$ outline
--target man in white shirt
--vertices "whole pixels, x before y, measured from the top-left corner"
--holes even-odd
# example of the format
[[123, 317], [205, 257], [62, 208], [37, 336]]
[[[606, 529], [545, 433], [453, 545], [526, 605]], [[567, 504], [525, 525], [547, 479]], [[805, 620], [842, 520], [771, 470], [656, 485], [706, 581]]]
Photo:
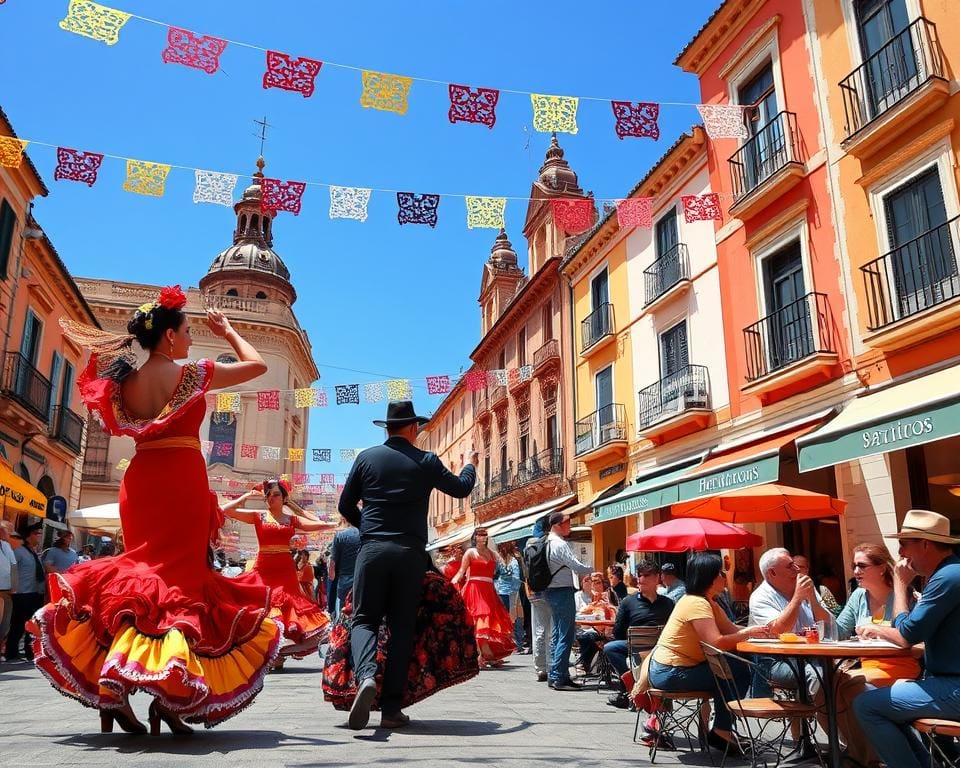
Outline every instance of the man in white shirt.
[[548, 686], [555, 690], [578, 690], [582, 687], [572, 681], [569, 674], [570, 655], [576, 636], [575, 616], [576, 612], [575, 599], [577, 576], [591, 573], [592, 568], [578, 560], [566, 540], [570, 533], [570, 518], [557, 510], [551, 514], [548, 520], [550, 530], [547, 547], [549, 568], [553, 577], [545, 593], [553, 618], [553, 657], [548, 674]]
[[9, 537], [13, 527], [9, 521], [3, 520], [0, 524], [0, 649], [2, 649], [10, 627], [12, 612], [12, 594], [16, 587], [17, 563], [13, 549], [9, 541]]

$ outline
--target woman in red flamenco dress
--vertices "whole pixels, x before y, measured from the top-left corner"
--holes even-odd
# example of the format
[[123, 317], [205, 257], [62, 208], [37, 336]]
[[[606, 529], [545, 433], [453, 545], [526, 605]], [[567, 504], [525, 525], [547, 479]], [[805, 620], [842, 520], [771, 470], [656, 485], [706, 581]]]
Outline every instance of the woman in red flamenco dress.
[[[118, 495], [125, 550], [122, 555], [79, 563], [67, 572], [49, 576], [50, 601], [33, 618], [35, 664], [60, 692], [100, 711], [102, 731], [111, 732], [115, 722], [128, 732], [145, 733], [127, 697], [139, 689], [154, 697], [149, 709], [151, 733], [158, 734], [161, 720], [176, 733], [191, 732], [185, 722], [214, 726], [248, 706], [262, 687], [264, 675], [279, 651], [282, 627], [270, 617], [270, 590], [260, 585], [236, 584], [210, 568], [207, 548], [223, 520], [210, 489], [198, 434], [205, 412], [206, 391], [239, 384], [263, 374], [267, 367], [255, 349], [238, 335], [222, 312], [207, 311], [209, 331], [229, 342], [240, 362], [225, 364], [204, 360], [178, 365], [174, 360], [186, 358], [191, 343], [189, 325], [182, 309], [187, 299], [178, 286], [163, 289], [157, 301], [140, 306], [128, 324], [129, 336], [120, 336], [68, 321], [60, 321], [67, 336], [94, 352], [78, 383], [84, 401], [112, 435], [133, 436], [137, 451], [125, 472]], [[150, 355], [138, 370], [130, 346], [134, 337]]]
[[[281, 659], [287, 657], [302, 658], [315, 652], [328, 635], [330, 618], [313, 600], [305, 596], [301, 588], [295, 563], [290, 550], [290, 539], [298, 532], [310, 532], [333, 529], [335, 525], [310, 519], [303, 514], [291, 514], [284, 507], [303, 512], [289, 497], [289, 485], [283, 480], [269, 480], [262, 484], [263, 491], [257, 488], [224, 505], [222, 509], [225, 517], [255, 526], [259, 549], [253, 569], [235, 578], [236, 583], [265, 586], [271, 589], [272, 614], [283, 624], [286, 643], [280, 648]], [[268, 508], [266, 512], [235, 509], [244, 502], [258, 496], [265, 496]]]
[[504, 658], [514, 652], [513, 622], [502, 601], [494, 588], [493, 578], [497, 567], [500, 562], [499, 555], [488, 547], [489, 533], [483, 528], [477, 528], [471, 539], [471, 546], [463, 556], [459, 570], [452, 580], [454, 587], [466, 576], [461, 592], [464, 601], [476, 625], [476, 638], [480, 653], [480, 663], [482, 667], [502, 666]]

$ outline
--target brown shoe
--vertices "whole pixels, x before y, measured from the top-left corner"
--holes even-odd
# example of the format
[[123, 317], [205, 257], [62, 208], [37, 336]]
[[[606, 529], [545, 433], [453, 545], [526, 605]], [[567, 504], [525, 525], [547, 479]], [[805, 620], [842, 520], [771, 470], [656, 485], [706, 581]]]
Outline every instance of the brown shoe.
[[410, 718], [401, 711], [389, 714], [382, 714], [380, 727], [389, 729], [400, 728], [410, 724]]

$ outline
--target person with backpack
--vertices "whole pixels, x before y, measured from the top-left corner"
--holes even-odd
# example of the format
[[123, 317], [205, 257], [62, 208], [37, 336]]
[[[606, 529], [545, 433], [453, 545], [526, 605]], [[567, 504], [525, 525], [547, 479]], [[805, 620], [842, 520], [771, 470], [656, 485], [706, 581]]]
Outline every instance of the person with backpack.
[[570, 518], [559, 510], [550, 514], [548, 521], [550, 532], [546, 538], [546, 567], [550, 575], [546, 590], [546, 597], [553, 619], [553, 653], [548, 678], [549, 687], [559, 691], [578, 690], [582, 687], [571, 679], [569, 673], [570, 656], [576, 633], [575, 616], [576, 612], [575, 599], [577, 576], [592, 572], [592, 568], [578, 560], [566, 540], [570, 533]]
[[[531, 646], [534, 659], [534, 666], [538, 682], [547, 682], [548, 660], [551, 656], [553, 646], [551, 640], [553, 628], [552, 616], [549, 605], [546, 600], [545, 590], [549, 582], [549, 571], [546, 558], [546, 539], [548, 532], [548, 515], [544, 515], [535, 522], [532, 536], [525, 547], [523, 554], [524, 588], [531, 607]], [[547, 572], [540, 574], [539, 579], [546, 575], [546, 580], [538, 583], [539, 589], [533, 586], [537, 577], [530, 578], [534, 565], [534, 559], [543, 560], [538, 568]]]

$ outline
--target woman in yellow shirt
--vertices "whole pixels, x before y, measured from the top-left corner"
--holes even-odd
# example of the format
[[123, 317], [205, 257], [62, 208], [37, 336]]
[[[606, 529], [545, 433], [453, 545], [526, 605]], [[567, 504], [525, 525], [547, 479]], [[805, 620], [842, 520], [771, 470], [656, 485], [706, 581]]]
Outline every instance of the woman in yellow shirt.
[[[729, 749], [729, 755], [743, 755], [731, 732], [732, 720], [699, 643], [704, 642], [722, 650], [733, 650], [738, 642], [768, 634], [767, 626], [736, 627], [714, 600], [727, 586], [720, 556], [709, 553], [693, 553], [688, 560], [686, 572], [686, 595], [677, 602], [653, 652], [649, 670], [651, 687], [674, 692], [699, 691], [713, 691], [714, 726], [707, 735], [707, 743], [719, 750]], [[750, 680], [750, 672], [746, 665], [732, 662], [731, 666], [738, 691], [746, 693]]]

